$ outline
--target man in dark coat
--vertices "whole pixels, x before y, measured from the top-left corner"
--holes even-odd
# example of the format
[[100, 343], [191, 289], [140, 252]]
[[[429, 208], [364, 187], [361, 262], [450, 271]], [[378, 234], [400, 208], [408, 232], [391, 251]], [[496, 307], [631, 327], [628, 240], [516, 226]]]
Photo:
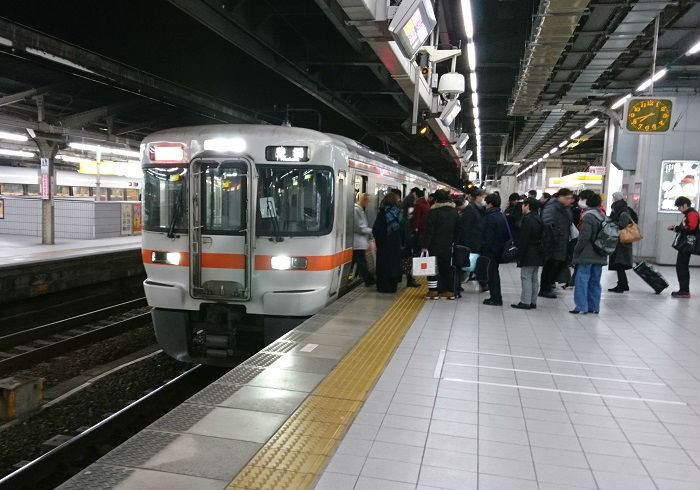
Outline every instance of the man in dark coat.
[[453, 300], [455, 296], [453, 274], [451, 261], [452, 249], [458, 217], [458, 214], [448, 192], [444, 190], [439, 190], [435, 192], [436, 203], [431, 207], [428, 217], [426, 234], [421, 239], [421, 249], [429, 252], [430, 256], [436, 257], [437, 275], [428, 277], [429, 292], [427, 298], [432, 299], [438, 299], [442, 297]]
[[490, 194], [485, 197], [486, 207], [486, 213], [484, 221], [484, 240], [482, 252], [489, 260], [489, 284], [490, 298], [484, 299], [483, 304], [487, 305], [502, 306], [502, 301], [501, 288], [499, 272], [499, 263], [502, 256], [504, 246], [509, 239], [507, 220], [500, 208], [501, 202], [500, 196], [496, 194]]
[[572, 219], [570, 207], [573, 203], [573, 194], [570, 189], [562, 188], [545, 204], [541, 217], [545, 226], [551, 226], [554, 242], [551, 247], [552, 252], [545, 262], [541, 275], [539, 296], [549, 298], [556, 298], [553, 288], [556, 279], [560, 273], [562, 268], [566, 266], [567, 250], [570, 234]]
[[[633, 268], [633, 250], [632, 243], [618, 243], [615, 250], [609, 260], [608, 270], [617, 271], [618, 281], [616, 286], [607, 290], [616, 293], [623, 293], [629, 290], [629, 283], [625, 271]], [[632, 220], [631, 213], [626, 202], [621, 193], [615, 192], [613, 196], [614, 201], [611, 207], [612, 211], [610, 216], [610, 220], [616, 222], [621, 230], [629, 225]]]
[[484, 211], [482, 203], [486, 192], [481, 189], [476, 189], [471, 194], [472, 198], [464, 210], [457, 224], [456, 243], [468, 247], [471, 253], [476, 253], [480, 255], [483, 243], [483, 227]]
[[543, 223], [538, 213], [539, 201], [533, 197], [529, 197], [522, 204], [523, 218], [521, 224], [521, 230], [518, 242], [518, 266], [521, 270], [521, 299], [519, 303], [510, 305], [517, 309], [535, 309], [536, 305], [539, 286], [538, 279], [539, 268], [544, 262], [541, 245], [543, 230]]

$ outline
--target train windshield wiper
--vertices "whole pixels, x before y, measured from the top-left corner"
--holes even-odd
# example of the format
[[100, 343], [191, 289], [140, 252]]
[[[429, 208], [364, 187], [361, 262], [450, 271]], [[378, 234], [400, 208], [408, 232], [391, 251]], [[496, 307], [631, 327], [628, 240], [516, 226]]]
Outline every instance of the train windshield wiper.
[[179, 189], [177, 200], [176, 199], [175, 208], [169, 224], [168, 227], [168, 231], [166, 236], [172, 240], [175, 236], [174, 232], [176, 223], [179, 219], [182, 212], [183, 205], [182, 201], [183, 193], [184, 186]]
[[[274, 208], [271, 204], [271, 201], [267, 200], [267, 209], [268, 213], [272, 220], [273, 230], [275, 234], [275, 238], [274, 241], [279, 242], [285, 241], [284, 240], [281, 235], [279, 224], [279, 220]], [[272, 238], [269, 240], [272, 241]]]

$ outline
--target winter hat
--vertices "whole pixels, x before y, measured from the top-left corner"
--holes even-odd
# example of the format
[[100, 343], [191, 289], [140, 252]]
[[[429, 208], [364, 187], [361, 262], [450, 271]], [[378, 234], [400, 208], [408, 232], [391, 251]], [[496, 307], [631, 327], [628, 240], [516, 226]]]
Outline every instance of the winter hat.
[[616, 192], [614, 193], [613, 194], [613, 201], [619, 201], [624, 199], [624, 195], [620, 192]]

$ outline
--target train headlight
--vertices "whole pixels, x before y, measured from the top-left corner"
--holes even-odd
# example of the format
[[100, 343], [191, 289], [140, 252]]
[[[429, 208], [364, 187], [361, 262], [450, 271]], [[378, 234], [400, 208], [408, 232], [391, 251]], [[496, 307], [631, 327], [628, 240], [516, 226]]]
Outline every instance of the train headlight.
[[157, 252], [155, 251], [151, 253], [151, 259], [152, 263], [159, 264], [180, 265], [182, 254], [178, 252]]
[[275, 256], [271, 257], [271, 268], [274, 270], [305, 270], [307, 267], [307, 259], [303, 257]]

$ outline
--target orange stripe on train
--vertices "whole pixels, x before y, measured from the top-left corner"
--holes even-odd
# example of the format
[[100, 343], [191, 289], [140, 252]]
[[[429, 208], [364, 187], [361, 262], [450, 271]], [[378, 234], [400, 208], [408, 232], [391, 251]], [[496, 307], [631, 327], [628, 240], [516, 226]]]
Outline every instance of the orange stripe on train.
[[[332, 255], [318, 256], [305, 256], [307, 259], [307, 271], [322, 271], [331, 270], [352, 260], [353, 249], [347, 249]], [[201, 259], [203, 268], [245, 269], [245, 254], [203, 253]], [[271, 265], [271, 261], [272, 255], [255, 255], [254, 260], [254, 266], [255, 270], [272, 270]], [[171, 264], [156, 263], [152, 261], [152, 253], [156, 250], [142, 249], [142, 259], [145, 264], [160, 265], [169, 265]], [[190, 266], [189, 252], [179, 252], [181, 255], [179, 266]]]

